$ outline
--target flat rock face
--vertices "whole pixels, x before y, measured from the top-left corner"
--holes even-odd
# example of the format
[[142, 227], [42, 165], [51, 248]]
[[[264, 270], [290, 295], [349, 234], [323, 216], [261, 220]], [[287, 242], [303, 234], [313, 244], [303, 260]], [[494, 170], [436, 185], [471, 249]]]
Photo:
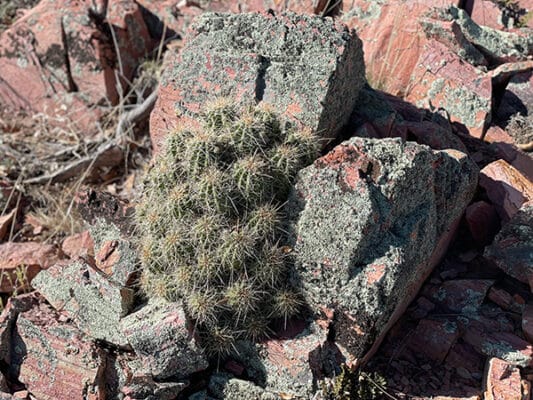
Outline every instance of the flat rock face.
[[496, 358], [492, 358], [487, 362], [487, 367], [484, 398], [487, 400], [520, 400], [524, 399], [524, 395], [522, 392], [522, 388], [520, 370], [515, 366], [509, 364], [501, 359]]
[[56, 310], [65, 312], [77, 325], [82, 331], [92, 338], [106, 341], [121, 346], [127, 346], [127, 341], [119, 327], [120, 318], [127, 314], [133, 300], [133, 294], [132, 290], [109, 281], [106, 277], [92, 267], [80, 261], [69, 264], [57, 264], [48, 270], [41, 273], [33, 281], [34, 288], [39, 291]]
[[533, 200], [522, 206], [510, 221], [504, 225], [492, 244], [486, 248], [484, 255], [495, 263], [501, 269], [507, 274], [522, 282], [528, 284], [533, 288]]
[[336, 147], [331, 152], [300, 172], [287, 208], [291, 225], [295, 264], [294, 283], [301, 286], [311, 308], [318, 314], [325, 310], [333, 311], [333, 327], [336, 333], [336, 342], [346, 350], [349, 360], [354, 361], [364, 356], [374, 344], [380, 341], [388, 328], [412, 299], [444, 251], [458, 221], [473, 194], [477, 181], [477, 168], [464, 154], [457, 151], [432, 151], [428, 147], [393, 139], [380, 140], [353, 138]]
[[334, 138], [343, 125], [347, 122], [365, 78], [361, 43], [355, 34], [339, 22], [316, 17], [289, 13], [276, 16], [269, 14], [226, 14], [206, 13], [196, 19], [188, 33], [188, 40], [179, 55], [172, 51], [167, 55], [166, 64], [159, 91], [159, 97], [151, 118], [151, 135], [156, 147], [170, 130], [178, 123], [178, 116], [195, 117], [204, 103], [217, 97], [230, 97], [244, 103], [263, 101], [273, 104], [276, 110], [298, 124], [312, 129], [323, 137]]
[[469, 130], [471, 135], [479, 137], [485, 131], [491, 118], [492, 96], [492, 83], [490, 77], [470, 64], [466, 64], [459, 56], [443, 44], [435, 40], [430, 40], [426, 44], [419, 57], [418, 62], [411, 76], [411, 84], [406, 99], [420, 107], [431, 109], [442, 108], [448, 112], [452, 121], [458, 122], [466, 126]]
[[72, 399], [73, 400], [90, 398], [98, 393], [98, 382], [101, 371], [101, 364], [96, 348], [89, 339], [73, 326], [65, 323], [59, 322], [57, 313], [45, 304], [41, 305], [19, 314], [16, 327], [13, 336], [13, 355], [9, 368], [36, 398], [43, 400]]
[[155, 379], [163, 379], [171, 377], [185, 377], [193, 373], [206, 369], [209, 365], [208, 360], [201, 349], [197, 345], [188, 326], [183, 309], [180, 304], [175, 303], [155, 302], [148, 305], [124, 318], [121, 322], [121, 328], [129, 343], [143, 364], [144, 369], [150, 372]]

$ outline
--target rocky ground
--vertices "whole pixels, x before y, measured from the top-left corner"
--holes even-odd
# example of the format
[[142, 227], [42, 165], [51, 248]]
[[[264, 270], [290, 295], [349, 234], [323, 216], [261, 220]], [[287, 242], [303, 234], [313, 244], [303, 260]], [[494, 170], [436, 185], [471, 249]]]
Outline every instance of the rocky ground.
[[[530, 399], [533, 376], [533, 7], [532, 1], [454, 0], [247, 1], [59, 0], [10, 0], [0, 6], [0, 399], [371, 399]], [[237, 104], [268, 103], [286, 122], [321, 136], [321, 156], [297, 174], [283, 210], [291, 268], [288, 280], [301, 291], [306, 310], [290, 320], [271, 320], [268, 337], [255, 341], [238, 338], [229, 354], [210, 356], [183, 301], [148, 298], [139, 286], [142, 266], [134, 217], [145, 171], [161, 151], [167, 135], [181, 125], [197, 126], [205, 104], [219, 97], [231, 97]]]

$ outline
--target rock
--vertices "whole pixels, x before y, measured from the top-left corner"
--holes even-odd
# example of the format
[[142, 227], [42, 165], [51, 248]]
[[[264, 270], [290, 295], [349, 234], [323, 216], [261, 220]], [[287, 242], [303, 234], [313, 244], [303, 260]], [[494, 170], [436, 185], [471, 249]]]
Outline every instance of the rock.
[[[135, 69], [145, 55], [152, 50], [155, 44], [148, 32], [138, 5], [132, 0], [123, 1], [110, 0], [104, 25], [91, 7], [93, 3], [87, 0], [72, 2], [65, 0], [42, 0], [38, 5], [29, 11], [0, 36], [0, 73], [2, 80], [0, 87], [0, 103], [9, 109], [26, 111], [30, 113], [43, 113], [49, 116], [48, 123], [57, 124], [66, 119], [79, 129], [97, 133], [95, 123], [102, 114], [101, 106], [109, 103], [116, 104], [119, 99], [119, 93], [127, 91], [127, 82], [131, 81]], [[113, 27], [113, 34], [108, 30]]]
[[352, 136], [375, 138], [400, 137], [404, 140], [413, 140], [420, 144], [425, 144], [436, 150], [455, 149], [466, 153], [467, 149], [455, 133], [451, 131], [449, 122], [446, 120], [441, 123], [426, 120], [426, 111], [418, 109], [413, 105], [386, 93], [374, 90], [365, 86], [361, 91], [352, 116], [355, 124], [361, 125]]
[[521, 386], [521, 378], [519, 368], [495, 357], [488, 359], [484, 382], [484, 399], [489, 400], [523, 400]]
[[449, 15], [460, 27], [466, 38], [474, 45], [489, 57], [498, 62], [504, 62], [524, 60], [533, 53], [533, 36], [527, 32], [523, 35], [510, 32], [505, 32], [476, 24], [468, 15], [464, 10], [452, 5], [447, 11]]
[[116, 225], [103, 219], [99, 219], [90, 227], [90, 235], [94, 242], [96, 267], [101, 272], [111, 281], [121, 286], [130, 286], [135, 275], [138, 270], [138, 262], [135, 248], [130, 239], [120, 231]]
[[126, 315], [130, 308], [133, 300], [133, 291], [108, 280], [97, 270], [81, 261], [58, 264], [37, 276], [34, 280], [33, 285], [56, 310], [66, 313], [75, 322], [79, 329], [92, 338], [109, 342], [119, 346], [126, 346], [128, 342], [119, 328], [119, 320]]
[[365, 63], [367, 67], [367, 75], [369, 83], [373, 87], [395, 95], [404, 96], [408, 93], [411, 79], [411, 74], [416, 65], [423, 47], [427, 40], [419, 22], [421, 17], [425, 15], [432, 7], [441, 7], [454, 4], [459, 5], [459, 1], [450, 0], [401, 1], [379, 1], [354, 0], [343, 3], [343, 12], [339, 18], [350, 27], [355, 29], [363, 42]]
[[333, 20], [289, 13], [276, 16], [269, 14], [218, 14], [206, 13], [199, 17], [188, 32], [188, 38], [182, 51], [178, 54], [174, 51], [167, 54], [157, 102], [151, 117], [151, 138], [156, 150], [166, 135], [178, 122], [180, 118], [192, 118], [199, 113], [203, 104], [217, 97], [230, 97], [241, 103], [250, 103], [262, 101], [273, 104], [276, 110], [297, 124], [311, 129], [328, 139], [334, 138], [347, 122], [365, 78], [361, 43], [353, 31]]
[[464, 63], [460, 57], [444, 45], [434, 40], [429, 40], [422, 51], [412, 74], [410, 87], [406, 99], [420, 107], [434, 110], [442, 108], [448, 113], [451, 120], [463, 124], [473, 136], [480, 137], [486, 129], [491, 119], [492, 99], [492, 84], [490, 76], [470, 65]]
[[336, 333], [336, 344], [344, 348], [348, 362], [368, 356], [378, 347], [386, 332], [401, 315], [445, 251], [459, 220], [475, 189], [477, 178], [477, 167], [462, 153], [453, 150], [443, 151], [432, 151], [427, 147], [410, 142], [404, 143], [397, 139], [371, 139], [353, 138], [344, 142], [300, 172], [287, 206], [295, 267], [293, 282], [301, 287], [309, 305], [316, 314], [327, 308], [334, 312], [333, 327]]
[[71, 259], [75, 260], [79, 258], [84, 258], [88, 257], [90, 258], [94, 258], [94, 243], [89, 231], [85, 231], [80, 233], [69, 236], [65, 238], [62, 244], [62, 251]]
[[506, 291], [502, 289], [498, 289], [494, 287], [491, 287], [488, 293], [488, 298], [499, 306], [504, 310], [510, 310], [516, 312], [520, 312], [520, 307], [516, 303], [511, 295]]
[[152, 377], [148, 375], [144, 376], [138, 376], [133, 378], [131, 382], [127, 386], [123, 388], [122, 393], [126, 396], [123, 400], [174, 400], [188, 386], [188, 382], [155, 382]]
[[492, 261], [507, 274], [520, 281], [530, 285], [533, 291], [533, 202], [529, 202], [524, 205], [502, 229], [496, 237], [492, 245], [487, 247], [485, 251], [484, 256]]
[[172, 377], [183, 378], [191, 374], [208, 368], [209, 364], [204, 352], [197, 345], [192, 333], [192, 327], [188, 326], [182, 306], [177, 303], [154, 302], [147, 305], [135, 312], [122, 319], [121, 328], [127, 340], [143, 364], [143, 368], [148, 371], [156, 380], [160, 380]]
[[467, 0], [464, 8], [472, 19], [474, 23], [496, 29], [502, 29], [508, 27], [504, 24], [503, 17], [503, 12], [497, 4], [489, 0]]
[[15, 290], [28, 288], [33, 279], [41, 270], [46, 269], [58, 261], [58, 257], [57, 250], [54, 246], [31, 242], [9, 242], [0, 245], [0, 293], [11, 293]]
[[503, 160], [497, 160], [484, 167], [480, 172], [480, 177], [479, 184], [486, 190], [488, 198], [495, 206], [503, 222], [509, 221], [525, 202], [533, 200], [533, 187], [528, 179], [512, 166]]
[[456, 323], [448, 320], [433, 320], [425, 319], [420, 321], [412, 336], [408, 346], [416, 353], [421, 352], [434, 361], [441, 362], [445, 359], [449, 352], [451, 347], [455, 344], [461, 333]]
[[473, 347], [460, 341], [452, 346], [445, 360], [445, 364], [453, 368], [458, 368], [462, 367], [472, 374], [479, 374], [480, 377], [484, 368], [484, 357], [475, 351]]
[[500, 227], [500, 222], [499, 217], [493, 205], [485, 201], [481, 200], [473, 203], [466, 208], [465, 219], [469, 230], [476, 244], [481, 247], [491, 243], [493, 239]]
[[515, 114], [519, 113], [522, 115], [531, 115], [533, 112], [533, 74], [531, 70], [515, 74], [511, 77], [509, 77], [505, 90], [501, 97], [501, 101], [496, 113], [498, 119], [505, 123]]
[[71, 325], [60, 321], [59, 317], [35, 292], [10, 299], [0, 318], [0, 360], [7, 365], [7, 376], [13, 381], [21, 381], [35, 397], [41, 400], [54, 400], [60, 398], [84, 399], [86, 395], [96, 392], [102, 367], [95, 346], [84, 335]]
[[471, 315], [476, 313], [483, 302], [487, 292], [495, 282], [491, 280], [457, 279], [444, 282], [433, 296], [432, 300], [436, 303], [441, 305], [446, 310], [452, 313], [456, 313], [464, 315]]
[[467, 343], [474, 347], [478, 353], [482, 354], [489, 357], [496, 357], [505, 361], [510, 364], [522, 367], [533, 366], [533, 349], [530, 344], [512, 333], [508, 332], [485, 332], [474, 327], [473, 329], [467, 329], [462, 338]]
[[[285, 393], [287, 397], [304, 398], [310, 398], [316, 389], [316, 382], [327, 376], [331, 377], [340, 372], [340, 365], [343, 359], [339, 351], [333, 343], [328, 341], [328, 322], [324, 320], [319, 320], [309, 323], [302, 321], [288, 321], [286, 332], [275, 339], [267, 339], [257, 344], [247, 341], [240, 341], [236, 343], [237, 352], [235, 356], [238, 362], [245, 366], [247, 376], [261, 387], [272, 393]], [[242, 399], [246, 398], [244, 391]]]
[[54, 400], [62, 398], [77, 399], [82, 399], [97, 393], [102, 368], [96, 347], [92, 342], [73, 326], [59, 321], [59, 316], [48, 306], [41, 301], [34, 301], [31, 308], [19, 313], [12, 333], [11, 344], [11, 355], [8, 370], [10, 375], [18, 378], [34, 396], [41, 400]]
[[261, 400], [276, 400], [280, 398], [279, 396], [267, 391], [259, 386], [254, 385], [252, 382], [234, 378], [230, 374], [216, 373], [211, 378], [209, 382], [209, 391], [215, 395], [217, 399], [248, 400], [248, 399]]
[[527, 304], [524, 308], [522, 315], [522, 330], [526, 339], [531, 343], [533, 344], [533, 305]]
[[10, 389], [9, 389], [7, 381], [3, 373], [1, 371], [0, 374], [0, 393], [5, 392], [9, 392]]
[[0, 216], [0, 243], [5, 239], [7, 235], [10, 231], [13, 221], [13, 219], [16, 215], [16, 209], [13, 209], [12, 211], [5, 215]]

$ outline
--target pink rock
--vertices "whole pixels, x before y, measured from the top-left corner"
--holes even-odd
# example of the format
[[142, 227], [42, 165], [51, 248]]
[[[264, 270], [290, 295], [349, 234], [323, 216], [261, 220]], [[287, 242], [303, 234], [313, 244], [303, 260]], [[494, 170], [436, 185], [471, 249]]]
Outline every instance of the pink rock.
[[93, 240], [88, 231], [85, 231], [68, 237], [63, 241], [62, 250], [68, 257], [72, 259], [76, 259], [80, 257], [94, 257], [94, 244]]
[[531, 344], [510, 332], [492, 332], [488, 333], [478, 329], [474, 328], [472, 329], [467, 329], [462, 338], [464, 341], [472, 346], [481, 354], [491, 357], [497, 357], [513, 365], [517, 365], [523, 367], [533, 366], [533, 349]]
[[522, 328], [524, 335], [529, 342], [533, 344], [533, 305], [528, 304], [524, 307], [522, 315]]
[[488, 298], [499, 306], [505, 310], [510, 310], [516, 304], [513, 298], [507, 291], [493, 287], [491, 287], [488, 293]]
[[476, 24], [487, 26], [496, 29], [504, 29], [505, 27], [502, 21], [502, 11], [497, 4], [489, 0], [466, 0], [465, 8], [474, 22], [478, 23]]
[[523, 400], [521, 386], [522, 388], [521, 381], [520, 371], [517, 367], [497, 358], [494, 357], [489, 359], [486, 369], [484, 381], [484, 398], [487, 400]]
[[397, 0], [384, 2], [372, 2], [364, 0], [351, 0], [343, 2], [343, 13], [340, 19], [350, 27], [356, 29], [363, 43], [366, 69], [368, 80], [372, 87], [383, 90], [394, 95], [406, 95], [411, 82], [411, 73], [415, 68], [424, 45], [427, 41], [423, 30], [419, 24], [419, 18], [433, 7], [445, 7], [449, 5], [458, 5], [460, 1], [448, 0], [402, 1]]
[[421, 352], [431, 359], [440, 362], [444, 360], [452, 347], [460, 336], [460, 331], [456, 323], [448, 320], [441, 320], [439, 321], [426, 319], [420, 321], [409, 343], [409, 347], [416, 352]]
[[487, 127], [490, 120], [492, 101], [492, 84], [489, 76], [469, 64], [465, 63], [458, 55], [436, 40], [430, 40], [424, 46], [412, 75], [412, 81], [406, 99], [420, 107], [429, 109], [442, 108], [449, 113], [451, 120], [465, 125], [473, 136], [480, 137]]
[[27, 288], [32, 280], [41, 269], [46, 269], [58, 261], [57, 249], [54, 246], [31, 242], [23, 242], [19, 243], [11, 242], [0, 244], [0, 293], [11, 293], [17, 288]]
[[98, 390], [99, 380], [105, 364], [101, 364], [97, 350], [93, 343], [72, 325], [59, 322], [57, 314], [48, 306], [44, 304], [40, 304], [27, 311], [20, 313], [17, 320], [16, 334], [13, 339], [13, 355], [9, 368], [19, 371], [18, 378], [34, 396], [41, 400], [76, 399], [82, 399], [91, 394], [96, 394]]
[[[154, 44], [149, 34], [138, 5], [133, 1], [110, 0], [105, 23], [97, 23], [90, 10], [93, 2], [86, 0], [74, 2], [66, 0], [42, 0], [38, 5], [29, 11], [0, 36], [0, 75], [2, 79], [0, 86], [0, 102], [9, 109], [26, 111], [32, 113], [43, 113], [49, 116], [48, 123], [65, 124], [64, 119], [83, 131], [94, 132], [96, 123], [101, 114], [97, 105], [117, 103], [120, 91], [125, 92], [136, 67], [144, 56], [153, 48]], [[113, 35], [107, 30], [110, 26], [113, 30]]]
[[484, 201], [478, 201], [467, 207], [465, 217], [469, 230], [474, 240], [480, 247], [488, 244], [492, 241], [500, 226], [500, 222], [499, 217], [495, 209], [491, 204]]
[[513, 167], [503, 160], [497, 160], [484, 167], [480, 172], [480, 178], [479, 185], [485, 189], [490, 200], [496, 207], [496, 209], [504, 222], [509, 221], [512, 217], [524, 203], [533, 199], [533, 186], [529, 180]]
[[489, 280], [471, 280], [465, 279], [463, 280], [452, 280], [444, 282], [433, 296], [433, 301], [449, 310], [447, 311], [464, 314], [471, 314], [477, 312], [483, 301], [488, 290], [495, 281]]

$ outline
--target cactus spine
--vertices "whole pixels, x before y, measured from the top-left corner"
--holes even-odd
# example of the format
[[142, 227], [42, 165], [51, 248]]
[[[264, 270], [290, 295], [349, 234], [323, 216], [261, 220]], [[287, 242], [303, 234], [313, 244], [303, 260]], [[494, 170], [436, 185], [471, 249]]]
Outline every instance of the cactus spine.
[[282, 123], [267, 105], [251, 106], [239, 109], [230, 101], [222, 99], [211, 103], [203, 114], [200, 128], [181, 128], [168, 136], [163, 152], [145, 178], [145, 187], [135, 215], [141, 238], [140, 250], [143, 267], [142, 286], [148, 295], [183, 300], [189, 316], [195, 323], [205, 348], [212, 353], [220, 355], [231, 351], [235, 340], [241, 338], [259, 339], [268, 333], [270, 320], [277, 318], [286, 319], [300, 310], [302, 303], [299, 293], [287, 284], [288, 260], [282, 249], [284, 240], [282, 204], [286, 201], [290, 184], [298, 171], [316, 158], [318, 151], [318, 140], [311, 132], [294, 130], [289, 123]]

